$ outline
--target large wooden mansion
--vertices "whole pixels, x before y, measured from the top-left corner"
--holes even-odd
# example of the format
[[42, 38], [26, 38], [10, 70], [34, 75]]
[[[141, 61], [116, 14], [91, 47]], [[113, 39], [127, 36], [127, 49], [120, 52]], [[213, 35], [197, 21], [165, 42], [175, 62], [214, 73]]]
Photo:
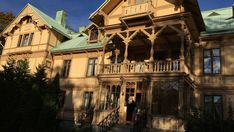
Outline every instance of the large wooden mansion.
[[93, 110], [92, 123], [102, 127], [109, 123], [113, 125], [117, 124], [132, 124], [135, 120], [136, 115], [143, 113], [145, 116], [139, 120], [146, 122], [144, 126], [150, 130], [158, 129], [163, 130], [168, 130], [183, 131], [183, 118], [190, 112], [192, 108], [200, 108], [208, 112], [221, 118], [226, 119], [228, 115], [228, 108], [234, 107], [234, 7], [229, 7], [220, 9], [205, 11], [201, 12], [197, 0], [105, 0], [103, 4], [93, 13], [88, 17], [91, 22], [87, 27], [80, 27], [80, 32], [74, 32], [68, 29], [66, 23], [67, 13], [62, 10], [57, 12], [55, 20], [32, 5], [28, 3], [11, 24], [0, 34], [1, 48], [0, 65], [4, 65], [9, 57], [17, 59], [21, 59], [25, 58], [29, 60], [32, 73], [39, 64], [45, 64], [48, 72], [48, 77], [53, 78], [58, 72], [61, 76], [61, 88], [65, 94], [64, 106], [61, 112], [60, 118], [67, 124], [79, 124], [80, 115], [86, 111]]

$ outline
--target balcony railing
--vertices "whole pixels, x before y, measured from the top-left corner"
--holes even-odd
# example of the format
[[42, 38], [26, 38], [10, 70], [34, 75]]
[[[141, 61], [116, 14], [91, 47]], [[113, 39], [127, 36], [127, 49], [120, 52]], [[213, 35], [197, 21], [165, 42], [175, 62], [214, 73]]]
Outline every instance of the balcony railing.
[[103, 65], [103, 71], [100, 72], [100, 74], [113, 74], [130, 73], [155, 73], [172, 72], [182, 72], [181, 63], [181, 61], [179, 60], [172, 60], [170, 61], [164, 61], [146, 62], [138, 62], [134, 63], [118, 64], [107, 64]]
[[152, 3], [150, 2], [146, 2], [146, 3], [134, 5], [124, 7], [123, 10], [123, 15], [124, 17], [127, 16], [135, 15], [144, 13], [151, 12], [153, 8]]
[[179, 60], [176, 60], [172, 61], [159, 61], [154, 63], [154, 67], [153, 71], [156, 72], [179, 72], [180, 70], [180, 62]]
[[149, 72], [150, 68], [150, 64], [148, 63], [141, 62], [139, 63], [128, 63], [127, 66], [127, 73], [140, 73]]
[[105, 64], [103, 67], [104, 71], [102, 72], [105, 74], [114, 74], [121, 73], [121, 69], [123, 68], [122, 64]]

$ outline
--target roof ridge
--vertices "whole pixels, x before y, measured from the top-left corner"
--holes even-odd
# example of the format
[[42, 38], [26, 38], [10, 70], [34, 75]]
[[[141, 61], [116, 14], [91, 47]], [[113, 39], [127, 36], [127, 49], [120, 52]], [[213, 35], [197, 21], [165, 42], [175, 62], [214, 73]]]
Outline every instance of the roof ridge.
[[[31, 7], [32, 7], [32, 8], [35, 12], [39, 12], [43, 14], [49, 18], [53, 19], [54, 20], [53, 18], [46, 14], [42, 11], [40, 10], [36, 7], [29, 3], [27, 5]], [[37, 14], [41, 17], [42, 20], [43, 18], [44, 22], [46, 22], [49, 26], [49, 23], [45, 20], [44, 20], [45, 19], [41, 16], [39, 15], [41, 14]], [[35, 11], [35, 9], [36, 9], [36, 10]], [[50, 24], [50, 26], [51, 26], [51, 25]]]
[[61, 25], [53, 18], [42, 11], [40, 10], [36, 7], [29, 3], [26, 5], [29, 6], [36, 12], [37, 12], [37, 13], [40, 17], [49, 27], [54, 29], [58, 32], [69, 38], [71, 38], [71, 34], [70, 36], [69, 33], [70, 30], [65, 27]]

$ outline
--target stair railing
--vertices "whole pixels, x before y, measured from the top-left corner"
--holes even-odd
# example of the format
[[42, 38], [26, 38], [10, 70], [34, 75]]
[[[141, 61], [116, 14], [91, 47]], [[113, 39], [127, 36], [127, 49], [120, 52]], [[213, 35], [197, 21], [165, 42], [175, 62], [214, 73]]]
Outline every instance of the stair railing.
[[99, 123], [98, 123], [97, 127], [98, 125], [98, 131], [101, 132], [108, 132], [106, 131], [110, 130], [110, 128], [117, 124], [118, 124], [119, 120], [119, 107], [116, 108], [110, 113]]

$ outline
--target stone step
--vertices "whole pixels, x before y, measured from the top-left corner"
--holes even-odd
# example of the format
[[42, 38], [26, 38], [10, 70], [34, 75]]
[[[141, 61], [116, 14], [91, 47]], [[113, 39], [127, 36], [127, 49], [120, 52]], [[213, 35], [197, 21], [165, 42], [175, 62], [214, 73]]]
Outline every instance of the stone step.
[[130, 125], [115, 125], [115, 126], [111, 128], [112, 129], [107, 132], [132, 132], [131, 129], [132, 131], [132, 126]]

